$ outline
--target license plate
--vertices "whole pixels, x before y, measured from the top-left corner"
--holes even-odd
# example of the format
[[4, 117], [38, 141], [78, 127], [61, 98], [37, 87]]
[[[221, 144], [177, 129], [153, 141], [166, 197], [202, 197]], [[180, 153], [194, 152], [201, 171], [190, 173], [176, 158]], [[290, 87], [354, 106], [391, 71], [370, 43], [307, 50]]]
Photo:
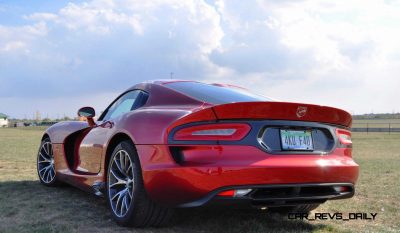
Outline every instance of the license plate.
[[298, 150], [311, 151], [313, 150], [313, 146], [312, 135], [311, 130], [287, 130], [281, 129], [280, 131], [282, 150]]

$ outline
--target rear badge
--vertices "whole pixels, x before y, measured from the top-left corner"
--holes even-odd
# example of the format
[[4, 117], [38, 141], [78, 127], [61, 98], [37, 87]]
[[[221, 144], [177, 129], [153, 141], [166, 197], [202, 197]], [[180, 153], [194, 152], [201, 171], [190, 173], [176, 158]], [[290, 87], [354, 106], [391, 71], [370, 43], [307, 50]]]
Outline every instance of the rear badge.
[[305, 107], [299, 106], [298, 108], [297, 106], [296, 116], [299, 118], [305, 116], [307, 112], [307, 107]]
[[306, 115], [307, 111], [307, 107], [299, 106], [297, 109], [296, 114], [298, 118], [300, 118]]

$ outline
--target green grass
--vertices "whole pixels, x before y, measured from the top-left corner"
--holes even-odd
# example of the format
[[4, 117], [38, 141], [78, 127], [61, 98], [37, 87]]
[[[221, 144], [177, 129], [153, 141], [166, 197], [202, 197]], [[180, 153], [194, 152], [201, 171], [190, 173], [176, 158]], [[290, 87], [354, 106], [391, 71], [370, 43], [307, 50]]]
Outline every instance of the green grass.
[[9, 129], [0, 129], [0, 232], [110, 232], [114, 231], [125, 232], [400, 232], [400, 194], [400, 134], [382, 134], [374, 133], [353, 135], [354, 149], [354, 158], [361, 167], [361, 173], [356, 189], [356, 195], [351, 199], [331, 201], [320, 206], [316, 212], [378, 212], [377, 221], [354, 221], [344, 222], [335, 220], [310, 222], [298, 220], [294, 221], [278, 215], [270, 214], [266, 211], [254, 210], [241, 211], [232, 209], [190, 209], [177, 211], [170, 227], [164, 228], [132, 229], [119, 227], [112, 219], [104, 199], [99, 198], [68, 186], [53, 188], [48, 188], [39, 184], [36, 173], [36, 154], [43, 128], [37, 129], [33, 128]]

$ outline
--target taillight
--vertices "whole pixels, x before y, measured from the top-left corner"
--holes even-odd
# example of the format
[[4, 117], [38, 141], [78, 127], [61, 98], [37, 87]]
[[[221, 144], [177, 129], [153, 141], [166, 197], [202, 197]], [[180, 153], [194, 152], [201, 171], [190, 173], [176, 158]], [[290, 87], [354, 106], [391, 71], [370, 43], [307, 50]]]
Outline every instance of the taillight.
[[251, 189], [236, 189], [232, 190], [229, 190], [223, 191], [217, 194], [217, 196], [224, 197], [243, 197], [248, 194], [253, 190]]
[[177, 131], [174, 135], [174, 140], [191, 140], [189, 141], [198, 140], [221, 140], [230, 141], [241, 140], [247, 135], [251, 128], [248, 124], [236, 123], [218, 123], [216, 124], [208, 124], [192, 126], [181, 129]]
[[233, 197], [235, 195], [235, 191], [233, 190], [226, 190], [228, 191], [223, 191], [217, 194], [218, 196], [225, 197]]
[[352, 145], [351, 136], [351, 132], [347, 130], [341, 129], [336, 129], [336, 134], [339, 140], [340, 144], [345, 146], [346, 147], [351, 147]]

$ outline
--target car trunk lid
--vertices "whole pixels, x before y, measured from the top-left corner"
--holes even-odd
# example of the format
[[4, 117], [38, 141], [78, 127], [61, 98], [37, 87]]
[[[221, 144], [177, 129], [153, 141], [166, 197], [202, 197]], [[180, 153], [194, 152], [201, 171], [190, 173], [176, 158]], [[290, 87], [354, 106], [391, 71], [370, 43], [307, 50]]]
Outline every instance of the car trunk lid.
[[232, 103], [213, 106], [212, 109], [215, 115], [218, 120], [251, 119], [285, 120], [297, 121], [316, 122], [345, 126], [346, 127], [351, 127], [352, 122], [352, 118], [350, 114], [343, 110], [331, 107], [300, 103], [278, 102], [242, 102], [238, 103]]

